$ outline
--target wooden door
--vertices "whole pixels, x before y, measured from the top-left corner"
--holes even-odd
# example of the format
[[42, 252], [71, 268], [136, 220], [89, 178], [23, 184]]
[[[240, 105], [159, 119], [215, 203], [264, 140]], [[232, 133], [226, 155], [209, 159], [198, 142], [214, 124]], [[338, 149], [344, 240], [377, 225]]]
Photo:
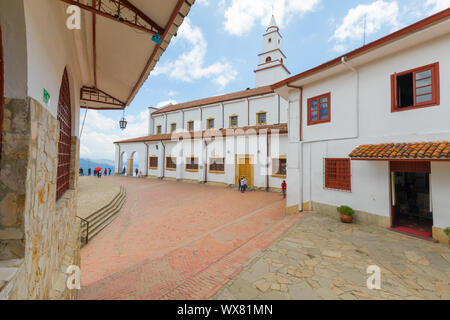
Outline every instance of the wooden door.
[[253, 173], [253, 165], [252, 160], [250, 156], [237, 156], [236, 175], [236, 186], [240, 185], [239, 184], [239, 180], [243, 177], [245, 177], [247, 181], [247, 186], [249, 187], [253, 187], [254, 183], [253, 178], [254, 180]]

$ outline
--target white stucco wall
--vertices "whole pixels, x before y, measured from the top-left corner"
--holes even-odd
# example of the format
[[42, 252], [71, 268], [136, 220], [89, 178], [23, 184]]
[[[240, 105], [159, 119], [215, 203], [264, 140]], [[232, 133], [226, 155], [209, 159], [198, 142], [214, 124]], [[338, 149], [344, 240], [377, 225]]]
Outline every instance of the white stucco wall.
[[431, 193], [433, 208], [433, 222], [434, 226], [445, 229], [445, 228], [450, 227], [450, 162], [433, 162], [431, 166]]

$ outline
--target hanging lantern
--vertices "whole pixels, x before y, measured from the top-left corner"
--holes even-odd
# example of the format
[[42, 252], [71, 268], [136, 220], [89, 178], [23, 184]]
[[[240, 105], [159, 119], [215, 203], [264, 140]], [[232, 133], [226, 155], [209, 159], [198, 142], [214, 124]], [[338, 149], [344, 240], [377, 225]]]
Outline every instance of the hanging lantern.
[[124, 109], [123, 116], [119, 122], [120, 129], [125, 130], [127, 125], [127, 122], [125, 118], [125, 111]]

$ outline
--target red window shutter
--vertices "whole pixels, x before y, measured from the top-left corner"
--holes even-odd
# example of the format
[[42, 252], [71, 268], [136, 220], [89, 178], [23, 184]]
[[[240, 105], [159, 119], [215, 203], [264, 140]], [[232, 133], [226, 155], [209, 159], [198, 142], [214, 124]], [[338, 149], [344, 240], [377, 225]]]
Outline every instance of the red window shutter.
[[338, 190], [351, 191], [351, 174], [350, 159], [324, 159], [324, 178], [325, 188]]
[[60, 199], [65, 192], [69, 189], [70, 170], [71, 150], [71, 112], [70, 89], [67, 71], [66, 69], [64, 72], [60, 90], [58, 105], [58, 111], [57, 118], [60, 125], [60, 133], [58, 147], [58, 157], [57, 180], [57, 191], [56, 200]]

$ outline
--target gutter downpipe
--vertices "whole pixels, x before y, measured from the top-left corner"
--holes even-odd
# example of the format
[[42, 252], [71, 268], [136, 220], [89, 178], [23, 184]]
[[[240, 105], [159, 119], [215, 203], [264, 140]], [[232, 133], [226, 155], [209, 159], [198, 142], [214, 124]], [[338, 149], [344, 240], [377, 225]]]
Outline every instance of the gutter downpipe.
[[162, 171], [160, 179], [163, 180], [165, 176], [164, 177], [165, 167], [165, 146], [162, 139], [161, 141], [160, 139], [160, 142], [163, 148], [163, 151], [162, 156], [163, 154], [162, 161]]
[[146, 143], [145, 142], [146, 148], [146, 168], [145, 173], [146, 171], [146, 177], [148, 177], [149, 171], [148, 173], [149, 169], [149, 145]]
[[356, 138], [359, 138], [360, 127], [359, 114], [359, 73], [357, 69], [350, 65], [347, 61], [345, 56], [341, 58], [341, 60], [342, 64], [349, 69], [355, 74], [357, 79], [356, 80], [356, 119], [357, 123], [356, 132]]
[[[303, 102], [303, 87], [299, 86], [294, 86], [287, 84], [287, 88], [288, 87], [300, 90], [299, 91], [299, 138], [300, 146], [302, 153], [301, 160], [300, 158], [301, 173], [302, 171], [301, 180], [299, 182], [302, 187], [302, 193], [300, 197], [299, 206], [299, 211], [303, 212], [303, 173], [304, 169], [303, 152], [303, 135], [302, 131], [303, 123], [303, 114], [302, 110]], [[310, 195], [309, 204], [310, 208], [309, 208], [311, 211], [311, 193]], [[311, 180], [310, 182], [310, 187], [311, 185]], [[288, 126], [289, 128], [289, 123]], [[310, 166], [311, 168], [311, 163]]]

